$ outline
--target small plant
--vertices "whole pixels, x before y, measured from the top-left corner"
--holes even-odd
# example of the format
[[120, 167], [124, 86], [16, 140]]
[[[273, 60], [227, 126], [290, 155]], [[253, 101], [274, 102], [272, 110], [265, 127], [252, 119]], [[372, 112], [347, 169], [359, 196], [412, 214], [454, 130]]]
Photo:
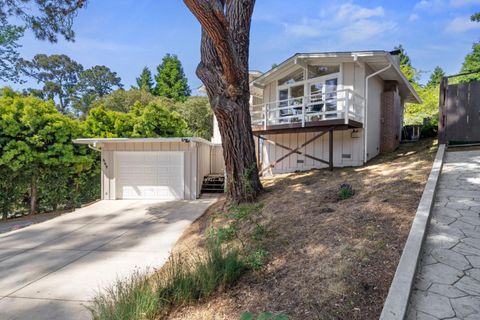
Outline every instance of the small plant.
[[186, 305], [207, 297], [219, 290], [223, 290], [233, 284], [243, 274], [247, 267], [238, 250], [234, 248], [223, 246], [217, 242], [208, 239], [204, 255], [192, 257], [179, 254], [172, 255], [162, 269], [152, 277], [138, 273], [128, 279], [119, 281], [104, 293], [95, 298], [90, 309], [94, 320], [152, 320], [169, 312], [171, 308]]
[[258, 315], [258, 316], [248, 312], [246, 312], [241, 314], [240, 320], [286, 320], [290, 319], [286, 315], [282, 314], [278, 314], [276, 315], [270, 312], [264, 312]]
[[343, 183], [345, 184], [341, 184], [338, 193], [338, 197], [342, 200], [348, 199], [348, 198], [352, 197], [355, 193], [351, 185], [347, 183]]
[[152, 319], [156, 316], [159, 299], [153, 287], [152, 283], [147, 275], [136, 271], [132, 276], [126, 279], [117, 281], [114, 285], [103, 293], [99, 295], [94, 299], [93, 304], [89, 309], [94, 320], [105, 320], [128, 319], [143, 320]]
[[246, 262], [247, 264], [252, 270], [257, 271], [261, 270], [265, 263], [265, 259], [268, 253], [267, 251], [261, 248], [256, 248], [246, 256]]

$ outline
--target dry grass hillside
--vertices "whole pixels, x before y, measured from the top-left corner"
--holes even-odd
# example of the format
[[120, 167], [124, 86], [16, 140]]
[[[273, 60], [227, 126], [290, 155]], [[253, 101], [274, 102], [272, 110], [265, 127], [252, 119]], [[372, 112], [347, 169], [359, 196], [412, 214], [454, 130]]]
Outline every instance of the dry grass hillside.
[[[285, 175], [263, 180], [265, 191], [258, 201], [264, 204], [261, 219], [267, 230], [267, 236], [262, 240], [264, 248], [268, 251], [267, 261], [262, 271], [252, 271], [242, 276], [235, 286], [195, 305], [175, 310], [167, 318], [181, 320], [238, 319], [241, 313], [247, 311], [254, 312], [269, 311], [288, 315], [290, 319], [378, 319], [405, 242], [407, 235], [436, 152], [436, 141], [426, 140], [413, 144], [402, 145], [396, 152], [380, 156], [365, 167], [315, 171]], [[193, 251], [200, 246], [205, 231], [212, 220], [211, 216], [222, 210], [223, 201], [220, 201], [190, 227], [178, 242], [175, 251]], [[353, 186], [356, 195], [345, 200], [339, 200], [338, 189], [343, 182]]]

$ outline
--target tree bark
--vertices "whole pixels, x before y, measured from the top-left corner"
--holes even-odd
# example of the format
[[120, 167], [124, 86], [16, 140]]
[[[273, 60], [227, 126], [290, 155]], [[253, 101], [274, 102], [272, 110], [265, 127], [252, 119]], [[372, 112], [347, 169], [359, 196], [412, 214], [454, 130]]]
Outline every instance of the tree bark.
[[230, 202], [237, 203], [254, 201], [262, 188], [256, 163], [255, 146], [251, 126], [251, 121], [249, 109], [249, 74], [248, 65], [250, 28], [255, 0], [183, 0], [202, 26], [201, 59], [197, 69], [197, 75], [205, 85], [210, 104], [218, 121], [222, 142], [227, 178], [227, 197]]
[[34, 215], [35, 213], [36, 215], [37, 199], [37, 193], [38, 195], [37, 188], [37, 180], [35, 176], [34, 175], [31, 179], [30, 192], [30, 214]]

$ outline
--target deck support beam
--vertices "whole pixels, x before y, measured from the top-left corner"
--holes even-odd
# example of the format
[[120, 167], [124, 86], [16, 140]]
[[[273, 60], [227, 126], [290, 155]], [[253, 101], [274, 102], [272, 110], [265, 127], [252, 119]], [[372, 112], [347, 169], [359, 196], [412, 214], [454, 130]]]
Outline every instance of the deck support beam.
[[[284, 149], [290, 151], [294, 151], [294, 149], [266, 138], [261, 136], [258, 136], [258, 138], [266, 142]], [[299, 155], [303, 155], [307, 158], [329, 165], [330, 164], [329, 162], [319, 158], [313, 156], [298, 150], [299, 151], [293, 152]]]
[[[259, 173], [262, 174], [267, 170], [271, 168], [273, 168], [280, 162], [287, 158], [291, 155], [296, 153], [298, 154], [300, 149], [301, 149], [324, 135], [328, 132], [329, 132], [331, 136], [330, 141], [330, 149], [333, 150], [333, 131], [333, 127], [327, 130], [320, 133], [308, 140], [298, 147], [294, 149], [289, 148], [285, 146], [281, 146], [287, 148], [291, 151], [278, 159], [274, 162], [268, 166], [262, 169]], [[320, 162], [329, 164], [332, 171], [333, 169], [333, 156], [332, 152], [330, 152], [331, 156], [329, 157], [331, 158], [329, 162], [323, 161], [325, 160], [320, 160]], [[301, 151], [300, 154], [302, 154]]]

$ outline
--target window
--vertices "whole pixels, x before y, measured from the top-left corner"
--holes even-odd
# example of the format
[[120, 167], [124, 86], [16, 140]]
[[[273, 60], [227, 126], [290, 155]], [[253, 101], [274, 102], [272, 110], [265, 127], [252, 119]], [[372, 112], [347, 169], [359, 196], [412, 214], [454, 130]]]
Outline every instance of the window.
[[[337, 110], [337, 92], [336, 94], [337, 88], [337, 78], [333, 78], [335, 79], [330, 79], [325, 81], [325, 85], [326, 99], [327, 102], [326, 107], [326, 111], [333, 111]], [[332, 114], [328, 114], [327, 113], [326, 118], [333, 118], [337, 117], [337, 115], [333, 113]]]
[[332, 65], [330, 66], [309, 66], [308, 69], [308, 79], [311, 79], [339, 72], [340, 70], [340, 66], [338, 65]]
[[303, 81], [304, 79], [304, 73], [302, 68], [291, 73], [285, 77], [279, 80], [278, 83], [279, 86], [285, 85], [292, 84], [296, 82]]
[[323, 108], [323, 84], [321, 83], [313, 83], [315, 84], [310, 84], [310, 95], [311, 93], [310, 102], [311, 102], [310, 109], [311, 112], [318, 112], [322, 110]]

